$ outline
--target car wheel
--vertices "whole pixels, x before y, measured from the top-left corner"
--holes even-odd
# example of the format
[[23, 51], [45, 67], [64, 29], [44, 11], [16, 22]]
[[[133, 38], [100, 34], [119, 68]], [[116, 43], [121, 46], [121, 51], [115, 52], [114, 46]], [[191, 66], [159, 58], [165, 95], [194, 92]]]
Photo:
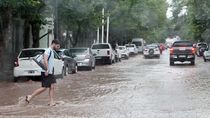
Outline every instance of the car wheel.
[[129, 59], [129, 56], [127, 54], [126, 59]]
[[13, 80], [15, 82], [17, 82], [19, 78], [20, 77], [14, 77]]
[[191, 61], [191, 65], [195, 65], [195, 61], [193, 61], [195, 60]]
[[92, 68], [93, 69], [95, 69], [95, 65], [96, 67], [95, 63]]
[[206, 62], [207, 61], [205, 57], [203, 55], [204, 62]]
[[73, 71], [72, 70], [72, 74], [76, 74], [78, 71], [78, 66], [76, 64], [75, 67]]
[[64, 79], [65, 74], [64, 69], [64, 68], [63, 66], [61, 77], [61, 79]]
[[174, 65], [174, 61], [170, 60], [170, 66], [173, 66]]
[[92, 71], [92, 66], [88, 67], [88, 70], [91, 71]]
[[109, 65], [112, 65], [112, 59], [109, 59], [108, 62]]
[[147, 59], [148, 58], [145, 54], [144, 58]]

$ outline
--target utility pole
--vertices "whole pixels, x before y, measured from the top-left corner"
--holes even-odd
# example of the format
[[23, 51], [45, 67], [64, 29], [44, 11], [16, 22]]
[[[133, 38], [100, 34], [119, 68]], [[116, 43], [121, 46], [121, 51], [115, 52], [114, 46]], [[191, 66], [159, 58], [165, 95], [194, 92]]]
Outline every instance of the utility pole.
[[100, 36], [99, 26], [97, 29], [97, 39], [96, 43], [99, 43], [99, 39], [100, 37], [99, 34]]
[[106, 43], [109, 43], [109, 26], [110, 20], [110, 16], [108, 16], [107, 19], [107, 30]]
[[102, 10], [102, 37], [101, 38], [102, 42], [100, 43], [104, 43], [104, 21], [105, 23], [104, 18], [104, 13], [105, 15], [104, 11], [104, 7]]

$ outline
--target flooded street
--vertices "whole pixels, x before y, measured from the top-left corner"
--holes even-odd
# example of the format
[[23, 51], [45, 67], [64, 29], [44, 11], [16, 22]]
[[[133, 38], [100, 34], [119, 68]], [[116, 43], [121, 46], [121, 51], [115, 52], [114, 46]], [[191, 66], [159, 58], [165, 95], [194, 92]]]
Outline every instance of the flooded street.
[[24, 102], [25, 95], [30, 94], [32, 91], [40, 86], [40, 82], [28, 82], [24, 81], [16, 83], [8, 82], [0, 82], [0, 117], [21, 117], [19, 118], [27, 117], [62, 118], [68, 117], [69, 118], [210, 118], [210, 75], [209, 71], [210, 65], [209, 61], [205, 63], [202, 58], [196, 58], [196, 66], [186, 65], [181, 65], [169, 66], [168, 52], [164, 52], [160, 59], [144, 59], [142, 55], [137, 56], [128, 60], [123, 60], [122, 63], [112, 64], [114, 65], [97, 66], [95, 70], [91, 72], [87, 71], [79, 71], [78, 74], [73, 75], [69, 75], [63, 79], [57, 81], [56, 94], [56, 98], [57, 106], [53, 107], [48, 107], [48, 91], [41, 95], [33, 99], [29, 105], [25, 105]]

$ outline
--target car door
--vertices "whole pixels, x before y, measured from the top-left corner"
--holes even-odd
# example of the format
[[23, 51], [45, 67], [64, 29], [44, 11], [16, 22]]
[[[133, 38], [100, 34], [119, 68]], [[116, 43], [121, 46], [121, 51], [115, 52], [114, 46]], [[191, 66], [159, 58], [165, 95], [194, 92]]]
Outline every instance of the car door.
[[62, 74], [64, 63], [60, 58], [60, 57], [54, 50], [54, 73], [55, 75], [59, 75]]

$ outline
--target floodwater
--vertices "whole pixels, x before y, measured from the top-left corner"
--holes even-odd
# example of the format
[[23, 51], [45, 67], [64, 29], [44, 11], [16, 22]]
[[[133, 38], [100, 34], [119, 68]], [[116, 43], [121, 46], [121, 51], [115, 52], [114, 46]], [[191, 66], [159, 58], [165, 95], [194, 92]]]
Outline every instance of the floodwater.
[[57, 105], [53, 107], [48, 106], [48, 91], [33, 99], [31, 103], [27, 106], [24, 102], [25, 95], [30, 94], [32, 91], [40, 86], [40, 82], [22, 81], [17, 83], [5, 82], [0, 83], [0, 118], [14, 117], [25, 118], [23, 117], [44, 118], [121, 118], [210, 118], [210, 75], [209, 71], [210, 67], [210, 62], [203, 62], [202, 58], [197, 58], [195, 67], [187, 64], [183, 65], [179, 64], [175, 66], [169, 66], [168, 52], [164, 52], [160, 59], [144, 59], [142, 55], [137, 56], [113, 65], [97, 66], [95, 71], [81, 71], [74, 75], [69, 75], [63, 79], [57, 81], [56, 94], [56, 99]]

